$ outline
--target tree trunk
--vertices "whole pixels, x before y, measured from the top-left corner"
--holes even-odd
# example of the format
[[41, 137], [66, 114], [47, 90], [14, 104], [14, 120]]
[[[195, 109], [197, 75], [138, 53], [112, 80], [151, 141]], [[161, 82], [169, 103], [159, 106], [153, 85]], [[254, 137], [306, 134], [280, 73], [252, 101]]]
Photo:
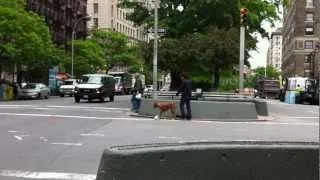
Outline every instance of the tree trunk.
[[215, 66], [213, 69], [214, 79], [213, 85], [213, 89], [216, 90], [219, 88], [220, 82], [220, 68], [219, 66]]

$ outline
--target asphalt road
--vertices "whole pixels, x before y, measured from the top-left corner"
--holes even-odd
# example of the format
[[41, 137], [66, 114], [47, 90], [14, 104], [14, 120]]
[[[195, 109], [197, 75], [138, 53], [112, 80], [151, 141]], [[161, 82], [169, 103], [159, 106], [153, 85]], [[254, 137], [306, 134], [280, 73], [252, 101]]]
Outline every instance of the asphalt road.
[[319, 115], [319, 110], [317, 106], [301, 105], [289, 105], [273, 100], [267, 102], [272, 120], [264, 122], [232, 122], [176, 121], [165, 120], [157, 121], [151, 119], [137, 118], [129, 116], [130, 101], [128, 96], [118, 96], [114, 102], [92, 103], [82, 102], [76, 105], [72, 98], [59, 98], [55, 97], [48, 100], [33, 100], [5, 102], [0, 102], [0, 180], [13, 180], [25, 178], [34, 179], [62, 179], [93, 180], [95, 176], [103, 149], [115, 145], [168, 142], [213, 141], [245, 141], [249, 140], [276, 141], [318, 141]]

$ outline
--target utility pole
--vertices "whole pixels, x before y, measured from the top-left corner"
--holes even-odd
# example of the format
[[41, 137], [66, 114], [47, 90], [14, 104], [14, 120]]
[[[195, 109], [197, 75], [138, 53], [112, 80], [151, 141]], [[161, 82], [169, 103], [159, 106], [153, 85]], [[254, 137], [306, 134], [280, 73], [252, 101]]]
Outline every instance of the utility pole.
[[244, 62], [245, 44], [245, 27], [247, 23], [247, 21], [248, 9], [244, 8], [243, 7], [240, 11], [240, 48], [239, 71], [239, 93], [242, 94], [244, 90]]
[[154, 100], [158, 98], [157, 96], [158, 86], [157, 77], [158, 55], [158, 10], [159, 0], [154, 0], [154, 46], [153, 63], [153, 98]]
[[84, 20], [87, 21], [91, 19], [91, 16], [85, 16], [77, 20], [76, 21], [72, 29], [72, 34], [71, 49], [72, 49], [71, 52], [71, 73], [73, 79], [74, 77], [74, 41], [76, 37], [75, 38], [76, 34], [76, 30], [77, 26], [80, 22]]

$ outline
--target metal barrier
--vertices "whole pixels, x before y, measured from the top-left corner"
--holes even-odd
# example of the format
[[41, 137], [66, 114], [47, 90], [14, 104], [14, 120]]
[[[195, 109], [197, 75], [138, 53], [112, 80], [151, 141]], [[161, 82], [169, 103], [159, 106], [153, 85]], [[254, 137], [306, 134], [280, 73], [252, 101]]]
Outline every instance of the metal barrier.
[[[202, 92], [200, 93], [196, 92], [192, 92], [192, 100], [209, 100], [212, 98], [253, 98], [252, 96], [248, 95], [240, 95], [235, 93], [221, 92]], [[170, 97], [170, 99], [176, 99], [176, 91], [157, 91], [158, 98], [159, 97]], [[144, 95], [145, 98], [152, 98], [152, 92], [145, 92]]]

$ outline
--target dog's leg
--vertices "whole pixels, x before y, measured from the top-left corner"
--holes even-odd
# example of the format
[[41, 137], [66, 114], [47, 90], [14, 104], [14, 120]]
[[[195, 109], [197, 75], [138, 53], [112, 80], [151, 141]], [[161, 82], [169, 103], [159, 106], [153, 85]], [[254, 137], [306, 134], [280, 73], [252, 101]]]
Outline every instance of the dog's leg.
[[176, 114], [175, 109], [171, 109], [171, 111], [172, 117], [171, 117], [173, 121], [176, 117]]
[[159, 116], [159, 120], [161, 120], [163, 113], [162, 109], [161, 111], [160, 109]]

